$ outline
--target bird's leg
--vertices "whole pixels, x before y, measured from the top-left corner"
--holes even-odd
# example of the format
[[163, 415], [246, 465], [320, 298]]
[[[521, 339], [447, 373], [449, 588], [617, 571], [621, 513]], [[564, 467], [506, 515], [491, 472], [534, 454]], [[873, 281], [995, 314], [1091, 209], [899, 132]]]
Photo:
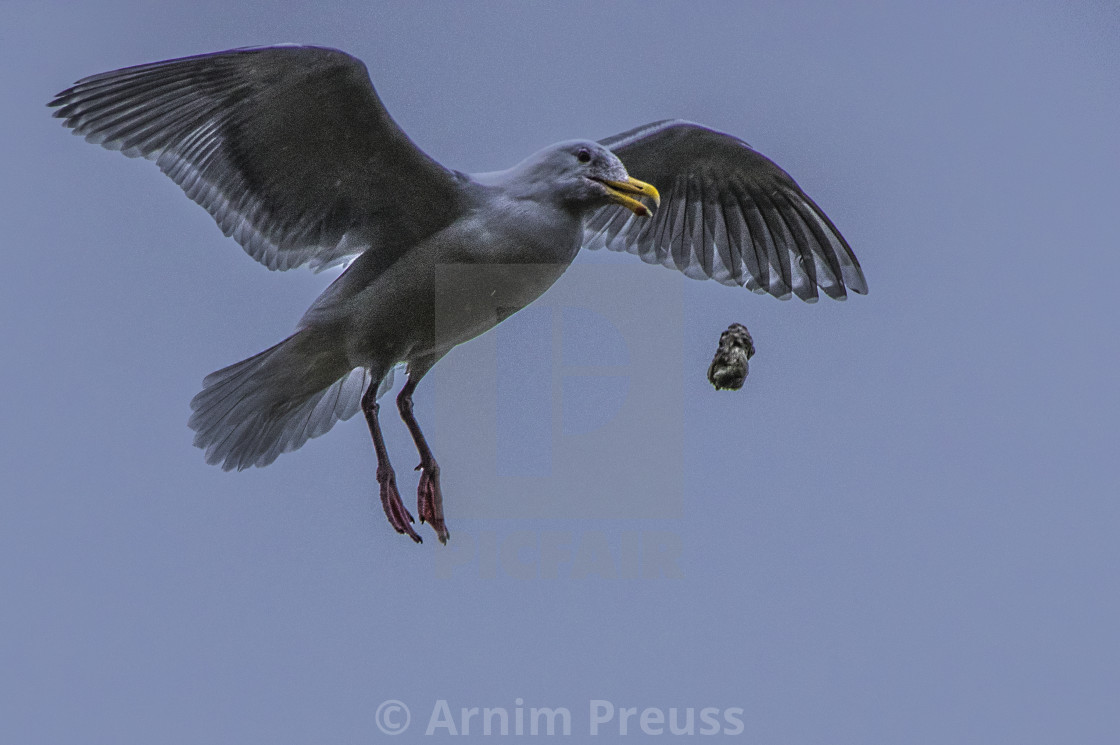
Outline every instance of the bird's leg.
[[420, 521], [431, 524], [441, 542], [446, 544], [449, 534], [444, 521], [439, 475], [439, 467], [428, 446], [413, 412], [412, 394], [419, 379], [411, 375], [396, 399], [400, 415], [410, 432], [420, 457], [420, 463], [417, 468], [421, 473], [418, 489], [418, 514]]
[[383, 508], [392, 527], [399, 533], [409, 535], [416, 543], [423, 542], [412, 526], [413, 518], [404, 505], [395, 483], [395, 473], [390, 463], [378, 420], [379, 405], [376, 400], [379, 381], [373, 380], [361, 399], [361, 406], [371, 433], [377, 457], [377, 467], [376, 476], [379, 486], [380, 496]]

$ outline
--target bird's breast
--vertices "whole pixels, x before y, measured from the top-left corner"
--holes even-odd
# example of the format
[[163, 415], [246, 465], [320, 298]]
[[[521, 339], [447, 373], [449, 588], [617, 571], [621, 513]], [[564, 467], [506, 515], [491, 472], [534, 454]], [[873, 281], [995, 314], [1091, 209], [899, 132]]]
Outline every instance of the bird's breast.
[[561, 221], [506, 220], [474, 214], [419, 243], [339, 309], [348, 308], [349, 337], [357, 343], [351, 354], [355, 361], [390, 354], [398, 361], [441, 354], [483, 333], [540, 297], [561, 277], [579, 250], [582, 226]]
[[484, 231], [478, 234], [479, 242], [462, 253], [456, 252], [452, 260], [437, 266], [433, 283], [435, 347], [446, 349], [482, 334], [541, 296], [563, 275], [579, 248], [578, 235], [568, 236], [549, 235], [545, 232], [534, 234], [522, 230], [507, 232]]

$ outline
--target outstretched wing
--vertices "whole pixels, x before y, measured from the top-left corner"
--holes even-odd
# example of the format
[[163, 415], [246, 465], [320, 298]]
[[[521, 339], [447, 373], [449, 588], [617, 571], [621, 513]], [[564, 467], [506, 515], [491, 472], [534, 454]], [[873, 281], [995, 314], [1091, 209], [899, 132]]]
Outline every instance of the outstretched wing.
[[787, 299], [793, 294], [810, 303], [818, 300], [817, 287], [831, 297], [844, 300], [847, 289], [863, 295], [868, 289], [860, 265], [842, 235], [820, 209], [781, 168], [737, 138], [688, 122], [672, 119], [647, 125], [600, 141], [620, 158], [631, 176], [653, 184], [661, 192], [662, 203], [652, 219], [639, 219], [630, 211], [614, 205], [600, 209], [586, 222], [584, 246], [635, 253], [648, 263], [660, 263], [694, 278], [707, 278]]
[[234, 50], [132, 67], [85, 78], [50, 102], [65, 125], [95, 144], [152, 160], [195, 201], [207, 209], [227, 236], [233, 236], [251, 256], [272, 269], [289, 269], [309, 262], [316, 271], [372, 247], [379, 251], [401, 251], [457, 218], [460, 177], [419, 150], [393, 121], [378, 98], [362, 62], [336, 49], [283, 46]]

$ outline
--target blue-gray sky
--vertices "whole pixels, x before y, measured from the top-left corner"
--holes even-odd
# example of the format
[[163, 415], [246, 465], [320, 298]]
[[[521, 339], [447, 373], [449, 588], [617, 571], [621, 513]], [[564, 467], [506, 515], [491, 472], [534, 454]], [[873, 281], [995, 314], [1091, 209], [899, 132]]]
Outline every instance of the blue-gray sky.
[[[592, 699], [627, 707], [742, 709], [742, 743], [1113, 743], [1120, 740], [1120, 581], [1116, 279], [1120, 272], [1115, 216], [1120, 197], [1120, 13], [1112, 3], [298, 3], [213, 0], [175, 4], [7, 0], [0, 10], [5, 268], [0, 291], [3, 355], [0, 556], [0, 739], [15, 743], [371, 742], [384, 739], [374, 715], [384, 699], [405, 701], [414, 721], [398, 742], [420, 741], [433, 707], [568, 707], [574, 736], [587, 733]], [[846, 234], [868, 274], [869, 296], [808, 306], [690, 280], [623, 255], [580, 260], [642, 271], [630, 316], [614, 324], [564, 310], [562, 364], [635, 364], [647, 344], [675, 333], [661, 359], [668, 385], [647, 403], [671, 413], [663, 430], [621, 409], [593, 469], [645, 460], [676, 474], [676, 509], [626, 520], [573, 508], [589, 498], [643, 504], [637, 493], [579, 494], [562, 510], [529, 507], [503, 518], [480, 487], [521, 467], [534, 477], [559, 479], [555, 436], [591, 431], [627, 383], [611, 373], [544, 396], [519, 383], [515, 348], [550, 316], [526, 314], [499, 337], [451, 353], [417, 394], [443, 473], [452, 547], [418, 546], [391, 532], [376, 503], [372, 447], [359, 417], [264, 469], [232, 474], [205, 465], [184, 422], [203, 375], [282, 339], [329, 278], [304, 272], [271, 273], [251, 260], [153, 166], [84, 144], [51, 119], [44, 103], [78, 77], [122, 66], [233, 47], [291, 41], [337, 46], [363, 59], [389, 111], [421, 147], [449, 166], [470, 171], [501, 169], [556, 139], [606, 136], [661, 117], [685, 117], [741, 136], [788, 170]], [[488, 343], [500, 369], [478, 395], [523, 394], [489, 414], [525, 458], [476, 479], [469, 383]], [[716, 394], [703, 377], [720, 331], [733, 320], [748, 324], [760, 348], [743, 392]], [[407, 502], [412, 501], [414, 455], [404, 427], [388, 416], [385, 429]], [[675, 322], [652, 321], [658, 296], [677, 302]]]

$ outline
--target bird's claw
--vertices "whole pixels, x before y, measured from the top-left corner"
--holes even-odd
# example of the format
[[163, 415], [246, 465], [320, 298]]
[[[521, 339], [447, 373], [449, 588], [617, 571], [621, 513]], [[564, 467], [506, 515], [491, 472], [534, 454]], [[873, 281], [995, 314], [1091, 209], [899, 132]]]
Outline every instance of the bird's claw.
[[381, 502], [386, 515], [391, 525], [398, 533], [408, 535], [415, 543], [422, 543], [422, 539], [412, 527], [413, 517], [404, 505], [395, 483], [395, 475], [391, 472], [387, 473], [378, 468], [378, 479]]
[[442, 506], [442, 496], [439, 480], [439, 470], [437, 465], [433, 464], [425, 468], [422, 463], [418, 468], [421, 472], [418, 490], [418, 515], [421, 523], [429, 523], [434, 529], [441, 544], [446, 544], [450, 536], [445, 524]]

